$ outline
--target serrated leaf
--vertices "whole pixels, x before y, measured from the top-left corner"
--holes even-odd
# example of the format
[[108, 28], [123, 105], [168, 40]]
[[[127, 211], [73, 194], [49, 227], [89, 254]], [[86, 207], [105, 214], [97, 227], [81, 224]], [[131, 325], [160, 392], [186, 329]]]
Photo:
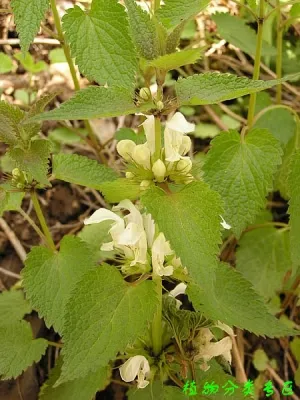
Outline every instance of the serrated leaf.
[[23, 192], [13, 192], [9, 190], [15, 190], [15, 188], [9, 183], [3, 183], [5, 184], [0, 184], [0, 216], [2, 216], [5, 211], [13, 211], [18, 210], [21, 206], [25, 193]]
[[38, 139], [31, 142], [29, 149], [24, 149], [15, 147], [10, 149], [8, 154], [16, 163], [17, 167], [23, 171], [27, 172], [30, 176], [38, 182], [45, 185], [50, 185], [47, 177], [48, 169], [48, 165], [51, 149], [51, 142], [47, 140]]
[[209, 0], [192, 0], [188, 1], [182, 0], [165, 0], [163, 5], [159, 8], [155, 15], [157, 15], [160, 20], [167, 29], [174, 29], [178, 25], [184, 21], [186, 21], [196, 15], [201, 11], [206, 8], [209, 3]]
[[288, 75], [282, 79], [265, 81], [259, 80], [252, 80], [245, 77], [241, 77], [231, 74], [223, 74], [215, 72], [208, 72], [203, 74], [196, 74], [187, 78], [179, 79], [175, 85], [179, 105], [201, 105], [214, 104], [249, 94], [258, 92], [272, 87], [284, 81], [296, 79], [299, 75], [299, 74]]
[[10, 325], [4, 326], [0, 326], [0, 339], [1, 343], [0, 350], [0, 373], [1, 379], [8, 379], [15, 378], [21, 374], [21, 373], [35, 362], [39, 361], [48, 346], [48, 342], [44, 339], [33, 339], [32, 332], [30, 324], [24, 321], [19, 321]]
[[255, 290], [263, 297], [268, 299], [275, 295], [276, 290], [282, 289], [283, 279], [287, 271], [291, 269], [292, 265], [290, 257], [289, 238], [289, 231], [282, 229], [276, 229], [272, 227], [265, 227], [256, 229], [245, 233], [239, 241], [239, 247], [236, 254], [236, 261], [237, 269], [247, 280], [251, 282]]
[[99, 369], [85, 377], [61, 385], [57, 387], [53, 387], [60, 375], [62, 364], [62, 357], [57, 362], [56, 366], [51, 370], [49, 379], [45, 382], [40, 391], [39, 396], [39, 400], [88, 400], [92, 399], [97, 391], [103, 390], [108, 383], [111, 373], [110, 368], [106, 366]]
[[0, 101], [0, 140], [5, 143], [12, 146], [17, 144], [19, 136], [18, 125], [24, 117], [25, 113], [20, 109], [3, 101]]
[[62, 352], [64, 359], [64, 363], [58, 384], [80, 377], [86, 376], [90, 371], [94, 371], [99, 367], [104, 366], [115, 357], [118, 351], [124, 351], [127, 345], [143, 334], [148, 324], [152, 321], [157, 305], [157, 301], [154, 283], [149, 281], [136, 285], [131, 285], [124, 281], [122, 276], [114, 266], [102, 265], [96, 269], [87, 273], [76, 287], [67, 305], [63, 335], [64, 346]]
[[114, 170], [99, 163], [95, 160], [90, 159], [86, 157], [75, 154], [55, 154], [53, 156], [52, 171], [55, 178], [68, 182], [100, 190], [102, 186], [103, 182], [112, 181], [116, 180], [118, 176]]
[[139, 198], [141, 192], [139, 183], [130, 180], [125, 178], [121, 178], [112, 182], [108, 182], [101, 184], [100, 190], [104, 196], [107, 202], [112, 203], [117, 203], [124, 199], [135, 200]]
[[15, 21], [21, 44], [22, 51], [25, 52], [29, 49], [30, 44], [33, 40], [39, 29], [41, 22], [44, 18], [46, 12], [49, 6], [49, 0], [11, 0], [11, 6], [13, 10]]
[[180, 43], [181, 36], [184, 29], [186, 25], [187, 21], [185, 20], [184, 20], [173, 30], [169, 33], [166, 39], [166, 52], [167, 54], [175, 52]]
[[0, 52], [0, 74], [2, 74], [10, 72], [14, 69], [14, 66], [12, 60], [9, 56], [2, 52]]
[[295, 151], [293, 158], [291, 162], [291, 171], [288, 178], [289, 190], [290, 196], [289, 207], [288, 212], [290, 216], [290, 234], [291, 254], [292, 262], [296, 265], [300, 265], [300, 151], [299, 149]]
[[150, 60], [156, 58], [159, 54], [159, 41], [156, 29], [152, 19], [150, 19], [150, 15], [145, 11], [133, 0], [125, 0], [124, 2], [126, 6], [128, 11], [128, 15], [130, 31], [133, 42], [134, 42], [140, 56]]
[[186, 186], [180, 191], [171, 195], [167, 195], [160, 189], [156, 187], [150, 188], [142, 195], [141, 200], [146, 209], [147, 213], [150, 213], [158, 225], [160, 230], [164, 233], [178, 257], [180, 256], [182, 263], [188, 270], [190, 276], [207, 287], [211, 288], [217, 259], [218, 246], [221, 241], [221, 219], [219, 215], [222, 214], [221, 198], [217, 193], [213, 191], [203, 182], [195, 182]]
[[272, 180], [278, 164], [280, 164], [282, 151], [279, 143], [268, 130], [254, 129], [248, 133], [243, 141], [237, 131], [231, 130], [222, 133], [212, 140], [210, 150], [205, 158], [205, 162], [202, 168], [204, 172], [204, 180], [210, 185], [212, 189], [220, 193], [225, 205], [225, 211], [224, 218], [232, 227], [233, 232], [238, 237], [248, 224], [253, 222], [256, 216], [265, 206], [266, 199], [265, 198], [268, 192], [272, 187]]
[[106, 84], [127, 87], [133, 89], [137, 67], [137, 60], [133, 45], [128, 30], [128, 23], [124, 7], [118, 4], [117, 0], [93, 0], [90, 11], [84, 11], [78, 6], [68, 9], [62, 20], [66, 38], [70, 44], [72, 56], [75, 58], [81, 72], [90, 80], [94, 80], [100, 84]]
[[293, 114], [287, 109], [274, 108], [267, 111], [257, 120], [253, 126], [253, 128], [268, 129], [273, 135], [277, 139], [285, 146], [294, 135], [297, 127]]
[[216, 271], [214, 284], [212, 290], [208, 291], [201, 289], [200, 285], [193, 283], [188, 286], [187, 293], [195, 308], [203, 313], [209, 318], [215, 320], [219, 320], [229, 325], [245, 329], [258, 335], [266, 335], [270, 337], [277, 337], [295, 334], [297, 332], [288, 328], [274, 317], [269, 312], [261, 297], [254, 290], [250, 282], [245, 279], [241, 274], [227, 264], [221, 262]]
[[28, 255], [25, 263], [25, 267], [22, 271], [24, 289], [28, 300], [35, 310], [37, 310], [40, 316], [44, 318], [47, 326], [53, 326], [56, 331], [61, 333], [63, 324], [64, 310], [69, 299], [72, 290], [85, 273], [94, 267], [93, 256], [87, 245], [78, 238], [70, 236], [64, 236], [61, 242], [60, 252], [56, 254], [44, 247], [34, 247]]
[[31, 313], [31, 308], [29, 304], [25, 299], [22, 290], [11, 290], [9, 291], [5, 291], [0, 294], [0, 313], [1, 317], [0, 322], [0, 327], [8, 325], [14, 322], [21, 321], [25, 314]]
[[[250, 28], [242, 18], [230, 15], [229, 13], [217, 13], [212, 16], [213, 21], [217, 24], [218, 34], [225, 40], [249, 55], [255, 55], [256, 49], [257, 35], [254, 30]], [[267, 42], [263, 40], [262, 49], [262, 56], [272, 56], [276, 55], [276, 49]]]
[[[31, 119], [36, 121], [49, 120], [63, 120], [67, 119], [71, 120], [80, 119], [88, 119], [108, 117], [113, 117], [122, 115], [133, 114], [144, 110], [144, 107], [137, 108], [133, 100], [131, 93], [125, 88], [115, 87], [106, 88], [104, 87], [91, 86], [79, 91], [69, 100], [65, 102], [57, 109], [38, 115]], [[151, 108], [150, 104], [145, 110]]]
[[290, 198], [288, 177], [291, 171], [291, 167], [294, 154], [296, 150], [296, 144], [297, 136], [295, 135], [287, 144], [284, 150], [284, 153], [282, 159], [282, 163], [279, 168], [275, 177], [275, 182], [274, 184], [275, 188], [279, 190], [281, 195], [285, 200]]
[[158, 58], [148, 62], [146, 66], [150, 66], [166, 71], [172, 70], [184, 65], [191, 64], [195, 63], [201, 56], [202, 52], [202, 49], [190, 49], [188, 50], [184, 50], [174, 53], [168, 54], [158, 57]]

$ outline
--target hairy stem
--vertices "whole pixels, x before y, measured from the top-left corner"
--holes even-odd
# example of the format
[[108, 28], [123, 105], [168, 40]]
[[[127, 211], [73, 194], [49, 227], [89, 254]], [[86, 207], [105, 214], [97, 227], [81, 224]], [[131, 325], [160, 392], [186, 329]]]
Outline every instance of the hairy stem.
[[23, 217], [23, 218], [27, 220], [32, 227], [40, 237], [44, 243], [47, 243], [45, 236], [38, 226], [35, 223], [29, 215], [21, 208], [18, 210]]
[[[260, 0], [259, 7], [258, 30], [257, 34], [256, 49], [254, 68], [253, 77], [254, 81], [259, 79], [260, 71], [261, 53], [262, 49], [263, 37], [264, 13], [264, 4], [265, 0]], [[248, 115], [248, 125], [249, 129], [252, 126], [255, 113], [256, 97], [256, 93], [252, 93], [250, 96]]]
[[154, 13], [158, 8], [159, 10], [160, 4], [160, 0], [153, 0], [153, 9]]
[[[276, 45], [277, 49], [276, 62], [276, 71], [277, 79], [280, 79], [282, 76], [282, 62], [283, 40], [283, 28], [281, 22], [282, 22], [280, 4], [280, 0], [276, 0], [276, 6], [278, 7], [277, 14], [277, 32]], [[282, 92], [282, 84], [278, 84], [276, 90], [276, 102], [277, 104], [281, 104]]]
[[31, 191], [31, 197], [35, 211], [39, 220], [41, 226], [45, 236], [48, 245], [50, 249], [56, 251], [56, 248], [49, 229], [45, 219], [41, 208], [39, 202], [37, 195], [35, 191]]
[[161, 277], [157, 275], [153, 275], [153, 280], [156, 286], [157, 295], [159, 300], [159, 302], [157, 310], [152, 323], [152, 343], [154, 355], [158, 356], [161, 352], [162, 348], [162, 281]]
[[[53, 14], [55, 25], [58, 34], [58, 38], [61, 43], [70, 71], [74, 85], [75, 91], [80, 90], [80, 85], [76, 71], [75, 66], [72, 59], [69, 45], [66, 43], [65, 38], [63, 33], [60, 19], [56, 5], [56, 0], [50, 0], [52, 12]], [[107, 163], [105, 159], [102, 155], [100, 151], [99, 144], [97, 140], [96, 136], [88, 120], [85, 120], [84, 123], [86, 128], [88, 132], [88, 136], [98, 152], [97, 153], [100, 159], [103, 163]]]

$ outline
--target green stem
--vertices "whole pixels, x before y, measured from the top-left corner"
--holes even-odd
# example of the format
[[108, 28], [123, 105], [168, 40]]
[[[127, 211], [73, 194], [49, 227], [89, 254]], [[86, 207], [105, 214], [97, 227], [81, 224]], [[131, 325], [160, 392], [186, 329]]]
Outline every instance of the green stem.
[[44, 242], [47, 243], [45, 236], [41, 230], [40, 229], [26, 212], [21, 208], [18, 210], [23, 217], [23, 218], [27, 220], [32, 227]]
[[[75, 66], [72, 59], [69, 45], [66, 43], [65, 38], [63, 33], [60, 19], [56, 5], [56, 0], [50, 0], [52, 12], [53, 14], [55, 25], [58, 34], [58, 38], [61, 43], [70, 71], [74, 85], [75, 91], [80, 90], [80, 85], [76, 71]], [[99, 150], [98, 154], [100, 159], [103, 163], [107, 163], [105, 159], [102, 155], [99, 148], [99, 144], [96, 136], [88, 120], [85, 120], [84, 123], [86, 128], [88, 132], [89, 137], [95, 147], [95, 150]]]
[[51, 341], [47, 341], [48, 343], [48, 345], [53, 346], [58, 348], [62, 348], [64, 346], [62, 344]]
[[153, 0], [153, 10], [154, 12], [159, 9], [160, 5], [160, 0]]
[[152, 340], [153, 352], [155, 356], [157, 356], [161, 353], [162, 347], [162, 279], [161, 277], [157, 275], [153, 275], [153, 280], [156, 286], [156, 290], [159, 301], [158, 307], [152, 323]]
[[[280, 0], [276, 0], [276, 4], [278, 8], [277, 15], [277, 36], [276, 43], [277, 47], [276, 64], [276, 71], [277, 79], [280, 79], [282, 76], [282, 63], [283, 41], [283, 28], [281, 25], [282, 19], [281, 17]], [[276, 90], [276, 102], [277, 104], [281, 104], [282, 94], [282, 84], [278, 84]]]
[[48, 245], [50, 249], [56, 251], [56, 248], [50, 232], [48, 227], [38, 200], [37, 195], [35, 191], [31, 191], [31, 197], [35, 211], [39, 220], [41, 226], [45, 236]]
[[153, 156], [153, 163], [156, 161], [160, 158], [161, 150], [161, 122], [159, 117], [155, 117], [155, 152]]
[[[259, 12], [258, 25], [257, 39], [256, 46], [256, 50], [254, 67], [253, 78], [255, 80], [259, 80], [260, 70], [261, 54], [262, 50], [263, 36], [264, 14], [264, 1], [266, 0], [260, 0]], [[256, 97], [256, 93], [252, 93], [250, 96], [248, 115], [248, 127], [250, 128], [252, 125], [255, 113]]]

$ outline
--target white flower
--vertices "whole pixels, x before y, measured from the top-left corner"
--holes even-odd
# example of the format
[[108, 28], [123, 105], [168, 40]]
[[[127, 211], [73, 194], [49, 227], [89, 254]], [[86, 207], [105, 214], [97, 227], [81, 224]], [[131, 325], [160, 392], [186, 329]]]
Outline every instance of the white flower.
[[142, 126], [143, 126], [147, 141], [147, 144], [149, 148], [151, 154], [152, 156], [155, 152], [155, 118], [152, 114], [151, 116], [145, 115], [146, 119], [141, 125]]
[[118, 142], [117, 146], [117, 150], [120, 156], [124, 158], [126, 161], [130, 161], [132, 159], [132, 155], [133, 151], [136, 146], [136, 144], [131, 140], [122, 140]]
[[167, 121], [165, 130], [164, 135], [165, 159], [172, 162], [177, 161], [185, 157], [181, 156], [183, 155], [187, 147], [187, 143], [183, 141], [184, 134], [194, 131], [195, 125], [190, 123], [186, 121], [185, 117], [178, 111], [171, 119], [170, 121]]
[[228, 230], [231, 229], [231, 225], [228, 224], [221, 215], [220, 216], [222, 220], [220, 224], [221, 224], [223, 228]]
[[119, 366], [120, 373], [122, 380], [126, 382], [130, 382], [134, 380], [137, 375], [137, 388], [144, 388], [150, 383], [145, 378], [149, 377], [150, 373], [150, 368], [148, 360], [144, 356], [138, 355], [137, 356], [131, 357], [120, 367]]
[[182, 282], [178, 284], [174, 289], [170, 291], [170, 295], [174, 296], [172, 297], [177, 297], [178, 295], [185, 294], [185, 293], [187, 286], [184, 282]]
[[168, 276], [172, 275], [174, 269], [172, 265], [164, 267], [164, 262], [165, 256], [173, 254], [173, 252], [170, 247], [169, 243], [167, 242], [163, 233], [159, 233], [158, 237], [154, 240], [152, 248], [152, 266], [154, 274], [161, 276], [164, 276], [162, 275]]
[[136, 145], [134, 149], [133, 148], [132, 156], [133, 160], [139, 165], [146, 169], [151, 169], [151, 165], [150, 158], [151, 155], [150, 150], [147, 143], [143, 143], [145, 144]]
[[150, 248], [152, 247], [155, 234], [155, 224], [150, 214], [143, 214], [143, 219], [145, 232], [146, 232], [148, 247]]
[[213, 358], [221, 355], [231, 364], [231, 359], [232, 339], [228, 336], [216, 342], [212, 342], [212, 339], [214, 339], [214, 336], [211, 331], [207, 328], [201, 328], [197, 337], [196, 340], [198, 351], [197, 355], [195, 357], [195, 361], [201, 360], [205, 363], [204, 367], [206, 371], [208, 368], [206, 363]]

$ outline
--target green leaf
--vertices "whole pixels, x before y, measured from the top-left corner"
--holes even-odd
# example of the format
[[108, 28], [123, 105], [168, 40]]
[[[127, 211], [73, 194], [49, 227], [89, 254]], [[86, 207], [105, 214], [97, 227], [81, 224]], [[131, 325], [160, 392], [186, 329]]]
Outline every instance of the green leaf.
[[64, 52], [62, 48], [57, 48], [49, 51], [49, 57], [51, 64], [60, 63], [66, 63], [67, 61]]
[[140, 132], [137, 133], [133, 130], [129, 128], [121, 128], [115, 133], [115, 137], [117, 141], [124, 140], [130, 140], [134, 141], [137, 144], [142, 144], [146, 142], [146, 137], [144, 133], [140, 133]]
[[71, 382], [68, 382], [57, 387], [53, 387], [60, 375], [62, 364], [62, 357], [57, 362], [56, 366], [51, 370], [49, 379], [43, 385], [39, 394], [39, 400], [87, 400], [91, 400], [97, 391], [103, 390], [109, 383], [111, 372], [110, 368], [106, 367], [102, 367], [85, 377], [77, 379]]
[[259, 371], [265, 371], [267, 368], [269, 363], [269, 359], [267, 355], [263, 349], [259, 349], [255, 351], [253, 355], [253, 364], [255, 368]]
[[109, 360], [113, 359], [118, 351], [123, 352], [127, 345], [133, 343], [139, 336], [143, 334], [148, 324], [152, 321], [157, 305], [157, 301], [154, 283], [149, 281], [136, 285], [131, 285], [124, 281], [122, 276], [114, 266], [102, 265], [96, 269], [87, 273], [76, 287], [67, 306], [63, 335], [64, 346], [62, 352], [64, 359], [61, 376], [58, 383], [62, 383], [66, 381], [85, 376], [91, 371], [95, 371], [99, 366], [106, 366]]
[[11, 148], [8, 154], [16, 163], [18, 168], [30, 174], [30, 176], [38, 182], [42, 184], [49, 185], [49, 182], [47, 177], [48, 169], [48, 163], [50, 155], [51, 149], [51, 142], [47, 140], [41, 140], [35, 140], [30, 143], [29, 149]]
[[203, 139], [207, 138], [213, 138], [219, 134], [220, 132], [220, 128], [217, 126], [213, 124], [209, 123], [198, 123], [196, 126], [195, 131], [190, 135], [196, 136], [194, 137]]
[[21, 206], [25, 193], [23, 192], [12, 192], [9, 190], [15, 190], [15, 188], [9, 183], [3, 183], [5, 184], [0, 184], [0, 216], [2, 216], [5, 211], [17, 211]]
[[293, 115], [288, 109], [278, 108], [273, 108], [264, 113], [255, 123], [252, 128], [268, 129], [273, 135], [277, 139], [283, 144], [286, 145], [291, 138], [295, 135], [296, 127], [296, 123]]
[[[212, 19], [217, 25], [218, 32], [221, 37], [242, 51], [250, 55], [255, 55], [256, 49], [257, 35], [254, 30], [250, 28], [242, 18], [230, 15], [229, 13], [217, 13], [212, 15]], [[272, 56], [276, 55], [276, 48], [275, 48], [265, 41], [263, 41], [262, 48], [262, 56]]]
[[128, 12], [129, 26], [132, 39], [137, 49], [140, 56], [150, 60], [158, 57], [159, 53], [159, 41], [155, 25], [151, 19], [149, 14], [145, 11], [133, 0], [125, 0], [124, 2], [127, 8]]
[[296, 265], [300, 265], [300, 150], [298, 149], [294, 154], [291, 166], [291, 171], [288, 178], [290, 196], [289, 207], [288, 212], [290, 216], [290, 236], [291, 252], [292, 262]]
[[104, 84], [128, 87], [133, 88], [137, 66], [137, 60], [133, 45], [128, 30], [128, 23], [124, 7], [118, 4], [117, 0], [93, 0], [90, 11], [83, 11], [79, 6], [69, 9], [63, 17], [63, 28], [67, 39], [70, 44], [72, 56], [75, 58], [81, 72], [90, 80], [94, 80], [100, 84]]
[[100, 260], [104, 260], [107, 258], [113, 258], [114, 254], [114, 251], [102, 251], [101, 247], [103, 243], [111, 242], [111, 237], [108, 232], [112, 225], [112, 221], [102, 221], [104, 222], [89, 225], [85, 225], [77, 236], [86, 243], [91, 250], [91, 253], [96, 264]]
[[33, 57], [30, 53], [26, 53], [26, 54], [20, 52], [20, 53], [15, 54], [15, 58], [19, 61], [24, 68], [24, 69], [33, 74], [35, 74], [43, 71], [47, 68], [47, 64], [43, 61], [38, 61], [36, 64]]
[[210, 0], [192, 0], [188, 1], [184, 0], [165, 0], [164, 2], [165, 4], [159, 8], [156, 14], [160, 20], [166, 28], [172, 30], [178, 25], [184, 21], [186, 21], [196, 15], [208, 6]]
[[214, 192], [203, 182], [195, 182], [186, 186], [180, 191], [171, 195], [166, 195], [164, 191], [156, 187], [150, 188], [142, 195], [141, 200], [146, 209], [147, 213], [150, 213], [158, 225], [160, 230], [164, 233], [178, 257], [180, 256], [182, 263], [188, 270], [190, 276], [194, 279], [202, 283], [204, 288], [210, 288], [213, 280], [214, 270], [217, 264], [216, 256], [221, 239], [221, 219], [222, 209], [220, 196]]
[[272, 187], [272, 180], [278, 164], [280, 164], [282, 151], [279, 143], [272, 135], [269, 131], [260, 129], [253, 129], [246, 136], [243, 141], [237, 131], [231, 130], [222, 133], [212, 140], [210, 150], [205, 158], [205, 162], [202, 168], [204, 172], [204, 180], [210, 185], [212, 189], [220, 193], [225, 204], [225, 211], [224, 218], [232, 227], [234, 233], [238, 237], [248, 224], [253, 222], [256, 216], [265, 206], [266, 199], [265, 198], [268, 192]]
[[32, 310], [29, 304], [25, 299], [22, 291], [18, 290], [11, 290], [9, 291], [5, 291], [0, 294], [0, 312], [1, 316], [0, 323], [0, 327], [2, 327], [11, 324], [12, 322], [16, 322], [22, 320], [25, 314], [29, 314]]
[[184, 79], [180, 79], [177, 81], [175, 86], [179, 105], [201, 105], [214, 104], [249, 94], [258, 92], [272, 87], [282, 82], [295, 79], [300, 74], [288, 75], [282, 79], [265, 81], [259, 80], [252, 80], [245, 77], [241, 77], [231, 74], [223, 74], [215, 72], [209, 72], [202, 74], [196, 74]]
[[14, 67], [12, 60], [9, 56], [2, 52], [0, 52], [0, 74], [2, 74], [7, 73], [12, 71]]
[[18, 126], [24, 117], [25, 113], [20, 109], [3, 101], [0, 101], [0, 140], [8, 145], [13, 146], [17, 144], [19, 139], [19, 135]]
[[284, 153], [282, 159], [282, 163], [279, 168], [275, 177], [275, 181], [274, 185], [276, 189], [280, 191], [281, 196], [285, 199], [289, 199], [290, 198], [288, 177], [291, 171], [291, 167], [293, 158], [296, 150], [296, 145], [297, 135], [294, 135], [287, 144], [284, 150]]
[[135, 200], [139, 198], [141, 192], [139, 183], [125, 178], [121, 178], [112, 182], [108, 182], [101, 184], [100, 190], [104, 196], [107, 202], [112, 203], [117, 203], [124, 199]]
[[[32, 119], [37, 121], [48, 120], [63, 120], [67, 119], [71, 120], [80, 119], [91, 119], [96, 118], [111, 117], [136, 113], [145, 109], [143, 108], [137, 108], [133, 101], [132, 95], [125, 88], [115, 87], [106, 88], [104, 87], [91, 86], [87, 88], [79, 91], [69, 100], [65, 102], [57, 109], [36, 116]], [[150, 109], [151, 105], [147, 108]]]
[[[54, 141], [59, 143], [66, 144], [77, 143], [82, 141], [82, 139], [79, 135], [75, 133], [73, 129], [66, 127], [62, 126], [64, 127], [59, 127], [55, 129], [50, 131], [48, 134], [48, 138]], [[80, 130], [79, 128], [79, 132], [85, 135], [87, 134], [86, 130]]]
[[184, 65], [191, 64], [195, 63], [201, 56], [204, 50], [200, 49], [190, 49], [188, 50], [184, 50], [174, 53], [168, 54], [158, 57], [158, 58], [148, 62], [146, 66], [150, 66], [167, 71], [177, 68]]
[[61, 154], [63, 153], [53, 155], [52, 170], [55, 178], [68, 182], [96, 189], [101, 190], [103, 182], [112, 181], [117, 180], [117, 175], [114, 170], [99, 163], [95, 160], [90, 159], [86, 157], [75, 154]]
[[23, 281], [23, 285], [26, 293], [26, 297], [30, 303], [38, 312], [40, 316], [44, 318], [48, 327], [53, 326], [56, 331], [60, 333], [62, 330], [64, 311], [72, 290], [85, 273], [94, 267], [93, 256], [86, 244], [78, 238], [71, 236], [64, 236], [61, 242], [60, 252], [55, 254], [50, 250], [44, 247], [34, 247], [29, 254], [25, 262], [25, 267], [22, 271]]
[[[146, 388], [140, 389], [135, 388], [137, 387], [132, 387], [126, 394], [129, 400], [154, 400], [152, 399], [159, 400], [186, 400], [190, 398], [184, 395], [179, 387], [163, 385], [160, 381], [154, 381], [149, 384]], [[198, 397], [192, 397], [196, 400], [198, 400]]]
[[202, 290], [199, 284], [193, 283], [188, 286], [187, 293], [195, 308], [204, 313], [205, 316], [214, 320], [219, 320], [229, 325], [245, 329], [258, 335], [266, 335], [270, 337], [277, 337], [295, 334], [297, 332], [288, 328], [274, 317], [269, 312], [261, 297], [255, 292], [250, 282], [245, 279], [241, 274], [227, 264], [220, 263], [216, 272], [213, 287], [210, 291]]
[[239, 241], [239, 247], [236, 254], [236, 261], [237, 269], [245, 278], [251, 282], [254, 288], [262, 297], [269, 298], [275, 295], [276, 291], [282, 289], [283, 279], [287, 271], [291, 269], [291, 264], [289, 244], [289, 232], [284, 229], [276, 229], [273, 227], [265, 227], [246, 232]]
[[11, 0], [11, 6], [13, 10], [17, 31], [19, 35], [21, 44], [22, 51], [24, 52], [28, 51], [30, 44], [33, 40], [39, 29], [41, 21], [43, 20], [46, 12], [49, 6], [49, 0]]
[[183, 31], [188, 21], [184, 20], [173, 30], [170, 32], [166, 39], [166, 54], [175, 52], [180, 43], [180, 40], [182, 36]]
[[24, 321], [18, 321], [6, 326], [0, 326], [0, 339], [1, 343], [0, 350], [0, 373], [1, 379], [8, 379], [15, 378], [21, 374], [26, 369], [34, 363], [32, 362], [38, 362], [45, 352], [48, 345], [47, 341], [44, 339], [33, 339], [30, 324]]

